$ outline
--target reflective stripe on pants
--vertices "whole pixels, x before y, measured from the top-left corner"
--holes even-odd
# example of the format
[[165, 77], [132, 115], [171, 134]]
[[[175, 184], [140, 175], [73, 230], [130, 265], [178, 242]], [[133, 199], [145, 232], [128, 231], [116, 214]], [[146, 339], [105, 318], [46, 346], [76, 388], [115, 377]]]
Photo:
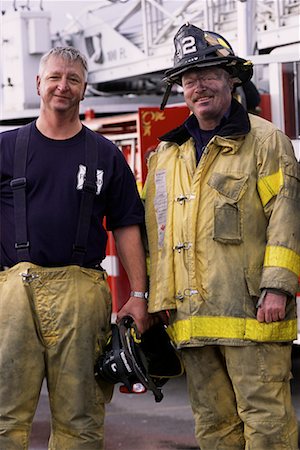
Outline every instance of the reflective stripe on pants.
[[110, 399], [112, 392], [112, 387], [108, 385], [99, 386], [95, 380], [93, 367], [96, 357], [102, 352], [110, 328], [111, 298], [105, 274], [99, 271], [71, 266], [59, 268], [44, 268], [28, 263], [20, 263], [10, 269], [0, 273], [0, 449], [11, 450], [27, 449], [31, 424], [37, 405], [43, 380], [46, 376], [49, 394], [52, 422], [49, 450], [98, 450], [103, 448], [104, 403]]

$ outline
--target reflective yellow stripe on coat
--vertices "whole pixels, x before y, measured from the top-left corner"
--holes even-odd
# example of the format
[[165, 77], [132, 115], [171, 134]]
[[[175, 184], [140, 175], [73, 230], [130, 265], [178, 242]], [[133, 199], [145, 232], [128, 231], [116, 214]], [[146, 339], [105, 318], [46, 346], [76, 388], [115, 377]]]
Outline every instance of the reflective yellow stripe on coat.
[[300, 256], [294, 251], [284, 247], [276, 246], [267, 246], [266, 248], [264, 264], [265, 267], [280, 267], [285, 268], [293, 272], [298, 276], [300, 272]]
[[283, 184], [283, 174], [281, 168], [279, 171], [275, 173], [261, 178], [258, 182], [258, 189], [262, 204], [264, 207], [271, 199], [271, 198], [277, 195], [280, 189], [280, 188]]
[[170, 334], [176, 344], [189, 341], [194, 338], [204, 338], [233, 339], [272, 342], [286, 341], [290, 339], [290, 336], [296, 335], [297, 331], [297, 323], [296, 319], [283, 322], [262, 323], [254, 319], [248, 318], [216, 317], [197, 316], [176, 322], [170, 327]]

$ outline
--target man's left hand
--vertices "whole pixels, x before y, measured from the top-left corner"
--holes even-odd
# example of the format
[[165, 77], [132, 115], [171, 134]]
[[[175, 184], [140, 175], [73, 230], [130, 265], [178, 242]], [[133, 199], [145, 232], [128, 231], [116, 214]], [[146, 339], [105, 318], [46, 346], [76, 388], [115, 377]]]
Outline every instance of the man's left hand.
[[287, 295], [283, 293], [282, 294], [278, 293], [271, 292], [267, 292], [263, 300], [262, 304], [258, 307], [257, 316], [257, 320], [260, 322], [267, 322], [267, 323], [279, 321], [285, 319], [285, 312], [287, 299]]

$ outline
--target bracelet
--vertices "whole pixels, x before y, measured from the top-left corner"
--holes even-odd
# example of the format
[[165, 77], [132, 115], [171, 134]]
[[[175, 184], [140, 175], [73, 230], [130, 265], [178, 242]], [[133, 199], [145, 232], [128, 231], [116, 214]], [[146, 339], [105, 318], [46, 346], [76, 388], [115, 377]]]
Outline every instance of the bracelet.
[[147, 300], [148, 298], [148, 292], [138, 291], [131, 291], [130, 293], [130, 297], [134, 297], [143, 299]]

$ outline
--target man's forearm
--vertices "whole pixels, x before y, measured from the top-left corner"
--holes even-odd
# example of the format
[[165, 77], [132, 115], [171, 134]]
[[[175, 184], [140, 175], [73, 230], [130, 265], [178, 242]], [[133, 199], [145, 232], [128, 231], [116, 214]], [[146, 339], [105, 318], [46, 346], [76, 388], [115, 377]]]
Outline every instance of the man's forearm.
[[113, 233], [115, 240], [117, 251], [129, 280], [131, 290], [144, 292], [147, 288], [146, 271], [145, 253], [142, 242], [140, 230], [138, 225], [119, 228], [113, 231]]

